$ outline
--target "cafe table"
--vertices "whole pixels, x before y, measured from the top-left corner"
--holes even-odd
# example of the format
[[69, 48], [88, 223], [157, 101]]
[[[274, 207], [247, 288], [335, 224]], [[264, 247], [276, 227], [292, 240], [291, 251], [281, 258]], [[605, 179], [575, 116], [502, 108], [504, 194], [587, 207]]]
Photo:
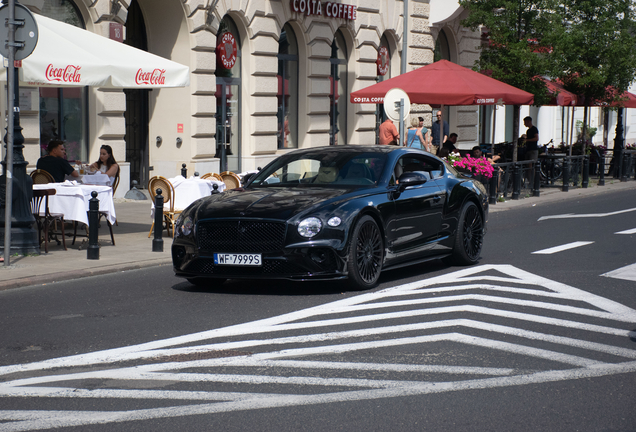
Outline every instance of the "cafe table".
[[[49, 211], [52, 213], [60, 213], [64, 215], [65, 221], [76, 221], [84, 223], [88, 225], [88, 219], [89, 201], [92, 197], [91, 193], [95, 190], [98, 194], [97, 198], [99, 201], [99, 211], [104, 213], [107, 219], [111, 224], [115, 224], [116, 220], [116, 216], [113, 198], [113, 192], [112, 187], [100, 185], [87, 185], [68, 180], [62, 183], [34, 184], [32, 189], [36, 190], [55, 189], [57, 194], [49, 196]], [[39, 210], [43, 213], [44, 209]]]
[[[211, 178], [203, 179], [196, 177], [185, 178], [180, 175], [176, 177], [168, 179], [174, 189], [174, 210], [183, 210], [195, 201], [201, 198], [210, 196], [215, 184], [218, 188], [218, 192], [223, 192], [226, 188], [225, 183]], [[151, 204], [151, 216], [154, 216], [154, 201]]]

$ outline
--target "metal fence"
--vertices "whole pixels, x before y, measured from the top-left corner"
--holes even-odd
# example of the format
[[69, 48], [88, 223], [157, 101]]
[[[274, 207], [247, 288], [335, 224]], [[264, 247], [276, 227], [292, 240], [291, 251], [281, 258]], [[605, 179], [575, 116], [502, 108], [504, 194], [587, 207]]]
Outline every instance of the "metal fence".
[[587, 188], [591, 179], [597, 182], [599, 186], [604, 185], [607, 178], [615, 178], [621, 181], [636, 180], [636, 150], [625, 150], [618, 152], [608, 150], [601, 154], [597, 152], [590, 155], [582, 156], [572, 156], [553, 154], [541, 155], [536, 163], [532, 161], [504, 162], [494, 164], [494, 172], [493, 177], [489, 179], [482, 176], [476, 177], [487, 187], [490, 203], [495, 204], [498, 199], [518, 199], [531, 196], [540, 196], [541, 188], [560, 188], [566, 192], [571, 188]]

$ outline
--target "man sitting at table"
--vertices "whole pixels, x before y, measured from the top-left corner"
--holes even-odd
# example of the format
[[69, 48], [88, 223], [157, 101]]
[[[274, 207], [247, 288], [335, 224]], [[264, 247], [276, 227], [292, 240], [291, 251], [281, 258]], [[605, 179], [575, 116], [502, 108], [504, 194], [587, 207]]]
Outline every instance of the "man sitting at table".
[[55, 182], [64, 182], [66, 174], [75, 177], [79, 177], [79, 174], [66, 159], [66, 152], [64, 146], [64, 141], [58, 140], [53, 140], [48, 143], [47, 150], [48, 155], [40, 158], [37, 162], [36, 168], [47, 171], [54, 178]]

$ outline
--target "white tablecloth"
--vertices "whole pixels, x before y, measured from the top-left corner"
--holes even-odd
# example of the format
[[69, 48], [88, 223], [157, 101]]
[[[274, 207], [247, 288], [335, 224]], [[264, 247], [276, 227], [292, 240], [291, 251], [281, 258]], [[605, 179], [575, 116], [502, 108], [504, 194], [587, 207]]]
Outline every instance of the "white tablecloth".
[[[174, 203], [174, 210], [182, 211], [195, 201], [201, 198], [209, 196], [213, 190], [213, 186], [217, 184], [219, 192], [223, 192], [226, 187], [225, 183], [212, 179], [202, 179], [198, 177], [191, 177], [187, 179], [181, 176], [176, 176], [178, 177], [168, 179], [173, 186], [175, 192]], [[151, 204], [151, 216], [154, 217], [154, 200]]]
[[116, 215], [113, 200], [113, 191], [110, 186], [90, 185], [74, 184], [68, 181], [63, 183], [36, 184], [32, 186], [34, 190], [52, 189], [56, 189], [56, 195], [49, 196], [49, 211], [52, 213], [62, 213], [65, 220], [72, 220], [84, 223], [88, 225], [88, 219], [89, 201], [92, 197], [91, 195], [92, 191], [98, 192], [99, 208], [99, 212], [106, 212], [107, 220], [113, 225], [116, 220]]

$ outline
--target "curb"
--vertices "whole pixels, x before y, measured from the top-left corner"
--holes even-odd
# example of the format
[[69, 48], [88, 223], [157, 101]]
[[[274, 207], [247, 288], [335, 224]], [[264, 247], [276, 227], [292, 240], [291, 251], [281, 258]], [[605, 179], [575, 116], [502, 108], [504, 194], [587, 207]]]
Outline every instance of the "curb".
[[42, 285], [52, 283], [72, 280], [91, 276], [95, 276], [114, 273], [121, 271], [136, 270], [150, 267], [159, 266], [172, 265], [172, 258], [165, 258], [163, 259], [156, 259], [125, 264], [111, 265], [100, 267], [48, 274], [2, 281], [0, 281], [0, 291], [27, 286], [36, 285]]

